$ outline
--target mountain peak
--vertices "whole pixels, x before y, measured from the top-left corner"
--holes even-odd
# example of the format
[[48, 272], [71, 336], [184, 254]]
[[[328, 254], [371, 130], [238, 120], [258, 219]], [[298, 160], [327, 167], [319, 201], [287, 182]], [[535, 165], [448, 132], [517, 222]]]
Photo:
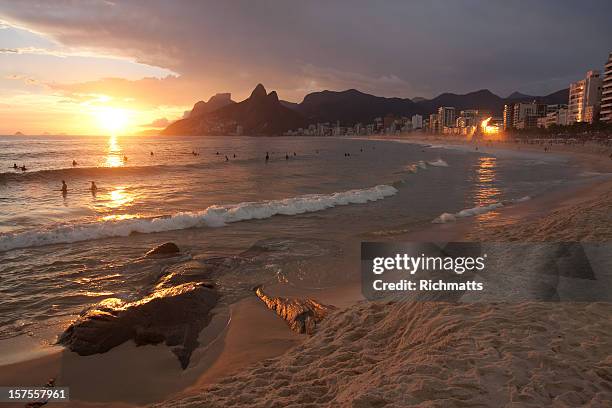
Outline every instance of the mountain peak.
[[252, 92], [250, 98], [258, 98], [267, 96], [267, 92], [264, 86], [260, 83], [259, 83]]
[[271, 91], [267, 96], [269, 100], [274, 100], [272, 101], [278, 102], [279, 100], [278, 96], [276, 92], [277, 91]]

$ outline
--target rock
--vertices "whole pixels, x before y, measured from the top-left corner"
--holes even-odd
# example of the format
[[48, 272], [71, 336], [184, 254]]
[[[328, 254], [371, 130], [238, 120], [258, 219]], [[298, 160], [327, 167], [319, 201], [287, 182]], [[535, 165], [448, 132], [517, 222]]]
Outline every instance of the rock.
[[83, 313], [76, 321], [72, 323], [60, 337], [58, 343], [81, 355], [90, 355], [105, 352], [131, 339], [138, 345], [165, 343], [177, 357], [184, 370], [188, 365], [191, 354], [198, 345], [198, 334], [210, 322], [210, 312], [217, 303], [219, 296], [211, 286], [201, 283], [188, 282], [184, 284], [157, 290], [140, 300], [126, 303], [116, 298], [106, 299]]
[[175, 244], [171, 242], [167, 242], [165, 243], [160, 245], [154, 248], [146, 253], [146, 256], [163, 255], [169, 255], [181, 253], [179, 247]]
[[260, 286], [253, 288], [257, 297], [265, 303], [268, 308], [276, 312], [277, 315], [286, 320], [292, 330], [298, 333], [312, 334], [318, 324], [331, 312], [336, 309], [334, 306], [321, 304], [314, 300], [309, 298], [305, 299], [292, 299], [280, 297], [271, 297], [265, 294]]

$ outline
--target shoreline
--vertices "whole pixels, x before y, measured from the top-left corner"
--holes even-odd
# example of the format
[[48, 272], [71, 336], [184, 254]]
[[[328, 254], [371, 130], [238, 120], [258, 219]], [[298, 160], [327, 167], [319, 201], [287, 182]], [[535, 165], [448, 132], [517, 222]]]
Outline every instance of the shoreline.
[[[106, 406], [110, 402], [115, 406], [126, 407], [164, 401], [197, 398], [204, 388], [216, 388], [218, 383], [229, 375], [260, 365], [262, 361], [270, 359], [277, 361], [313, 342], [311, 338], [291, 332], [284, 322], [267, 309], [259, 300], [253, 297], [230, 305], [230, 319], [214, 347], [204, 346], [198, 349], [202, 356], [196, 370], [192, 370], [187, 374], [176, 369], [176, 361], [167, 348], [160, 346], [137, 347], [127, 343], [102, 355], [80, 357], [64, 350], [41, 357], [1, 366], [5, 374], [0, 376], [0, 383], [16, 379], [7, 385], [24, 385], [24, 381], [35, 382], [27, 385], [42, 385], [55, 373], [65, 372], [67, 367], [78, 370], [83, 369], [87, 360], [90, 370], [98, 371], [104, 376], [111, 377], [118, 364], [128, 364], [136, 370], [129, 370], [118, 378], [137, 377], [145, 370], [155, 373], [157, 369], [173, 375], [164, 375], [165, 381], [137, 385], [142, 393], [152, 386], [158, 393], [154, 395], [141, 395], [134, 398], [121, 393], [111, 393], [103, 398], [116, 398], [108, 400], [92, 401], [74, 399], [69, 405], [88, 407]], [[475, 216], [446, 224], [432, 224], [418, 231], [390, 236], [383, 240], [418, 240], [425, 241], [444, 240], [448, 241], [469, 239], [478, 240], [504, 238], [502, 231], [510, 226], [519, 226], [564, 209], [577, 207], [602, 198], [609, 201], [610, 197], [604, 195], [612, 190], [612, 181], [606, 177], [596, 177], [567, 188], [541, 196], [529, 201], [500, 209], [502, 221], [495, 228], [479, 231]], [[341, 314], [360, 309], [360, 284], [353, 282], [344, 287], [309, 292], [296, 290], [295, 294], [311, 296], [320, 301], [340, 306]], [[612, 159], [604, 160], [596, 154], [574, 150], [562, 151], [551, 150], [550, 156], [560, 155], [591, 171], [609, 174], [612, 170]], [[505, 150], [545, 154], [538, 148], [513, 149], [506, 143], [479, 145], [479, 152], [495, 154]], [[440, 139], [387, 138], [383, 140], [422, 144], [440, 143]], [[454, 140], [445, 140], [446, 148], [460, 148], [472, 151], [473, 144]], [[81, 378], [81, 386], [85, 389], [91, 389], [91, 384], [83, 384], [88, 381]], [[521, 232], [522, 236], [533, 232], [529, 230]], [[214, 331], [207, 327], [203, 332]], [[611, 231], [603, 231], [604, 236]]]

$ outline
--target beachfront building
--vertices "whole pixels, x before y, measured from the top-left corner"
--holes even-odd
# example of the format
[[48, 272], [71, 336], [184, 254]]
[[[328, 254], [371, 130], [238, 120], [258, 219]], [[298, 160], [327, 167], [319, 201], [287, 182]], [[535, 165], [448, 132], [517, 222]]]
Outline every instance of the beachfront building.
[[453, 107], [438, 107], [438, 115], [440, 123], [440, 128], [449, 127], [454, 127], [456, 119], [455, 108]]
[[605, 74], [602, 85], [601, 105], [600, 116], [600, 120], [607, 123], [612, 124], [612, 52], [610, 52], [607, 63], [605, 65]]
[[570, 86], [568, 108], [569, 106], [569, 123], [582, 122], [592, 123], [597, 119], [599, 112], [602, 93], [602, 82], [599, 71], [595, 70], [587, 71], [586, 78], [573, 83]]
[[509, 103], [511, 104], [504, 104], [503, 119], [503, 129], [506, 130], [514, 128], [514, 103]]
[[437, 114], [430, 114], [429, 117], [429, 132], [434, 134], [436, 133], [440, 133], [441, 128], [440, 124], [439, 115]]
[[523, 129], [533, 127], [537, 127], [537, 116], [538, 107], [535, 102], [525, 103], [526, 102], [522, 102], [514, 104], [513, 108], [513, 112], [512, 127], [518, 129]]
[[412, 116], [411, 120], [412, 124], [412, 128], [413, 130], [422, 129], [423, 127], [423, 116], [416, 114]]
[[539, 117], [537, 120], [537, 124], [538, 128], [548, 128], [553, 125], [562, 126], [566, 126], [568, 123], [568, 111], [567, 107], [560, 107], [559, 109], [551, 111], [544, 117]]

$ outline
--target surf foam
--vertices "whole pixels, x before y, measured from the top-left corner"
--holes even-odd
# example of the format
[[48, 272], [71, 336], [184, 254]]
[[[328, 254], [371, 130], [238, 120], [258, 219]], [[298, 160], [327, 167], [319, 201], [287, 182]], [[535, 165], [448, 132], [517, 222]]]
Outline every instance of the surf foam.
[[439, 216], [432, 221], [434, 223], [444, 223], [453, 222], [457, 220], [457, 218], [462, 218], [475, 216], [487, 213], [496, 209], [504, 206], [526, 201], [530, 199], [529, 195], [521, 198], [492, 204], [485, 206], [478, 206], [471, 208], [462, 210], [456, 213], [444, 213]]
[[390, 185], [378, 185], [372, 188], [352, 190], [325, 195], [321, 194], [305, 195], [286, 199], [255, 202], [246, 202], [230, 205], [214, 205], [200, 212], [181, 212], [168, 217], [146, 218], [139, 218], [101, 221], [94, 223], [60, 226], [44, 231], [28, 231], [0, 236], [0, 251], [6, 251], [14, 249], [63, 243], [69, 243], [114, 237], [128, 236], [133, 233], [152, 233], [200, 227], [221, 227], [229, 223], [255, 219], [262, 219], [269, 218], [275, 215], [293, 215], [319, 211], [341, 205], [360, 204], [383, 199], [396, 194], [398, 190]]

